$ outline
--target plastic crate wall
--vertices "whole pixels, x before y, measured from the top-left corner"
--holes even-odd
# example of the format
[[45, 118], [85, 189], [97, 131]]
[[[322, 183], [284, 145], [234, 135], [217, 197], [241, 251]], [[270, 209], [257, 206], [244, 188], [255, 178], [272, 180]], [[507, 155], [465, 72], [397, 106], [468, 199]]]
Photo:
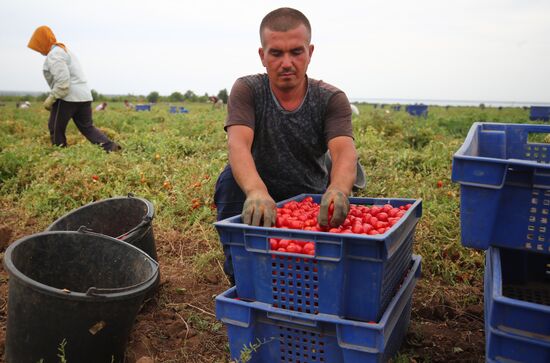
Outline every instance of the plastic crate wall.
[[546, 125], [474, 123], [471, 128], [461, 148], [454, 154], [453, 161], [452, 180], [461, 184], [461, 237], [463, 246], [481, 249], [487, 249], [490, 245], [511, 248], [530, 250], [550, 254], [550, 144], [544, 143], [544, 138], [550, 131], [550, 126]]
[[485, 277], [485, 315], [486, 353], [488, 361], [516, 360], [530, 362], [550, 362], [550, 287], [549, 282], [550, 256], [530, 252], [496, 248], [492, 247], [486, 253]]
[[[373, 236], [316, 232], [275, 228], [254, 227], [242, 224], [240, 215], [216, 223], [222, 243], [230, 246], [237, 290], [240, 297], [270, 304], [280, 308], [315, 314], [320, 313], [337, 315], [341, 317], [365, 321], [377, 321], [398, 288], [412, 255], [415, 227], [421, 215], [421, 201], [408, 199], [386, 199], [350, 198], [351, 203], [366, 205], [390, 203], [395, 206], [413, 204], [407, 213], [386, 234]], [[314, 241], [316, 248], [316, 255], [312, 257], [298, 254], [282, 253], [269, 250], [269, 238], [281, 238], [308, 241]], [[318, 204], [322, 196], [304, 194], [291, 199], [297, 201], [311, 195]]]
[[530, 115], [529, 119], [532, 121], [536, 120], [549, 121], [550, 119], [550, 106], [531, 106], [530, 111]]
[[419, 256], [414, 256], [412, 265], [401, 287], [382, 316], [380, 322], [372, 324], [342, 319], [334, 316], [322, 314], [318, 315], [307, 314], [274, 308], [265, 303], [236, 300], [236, 289], [232, 288], [216, 298], [216, 315], [227, 327], [232, 359], [240, 359], [243, 352], [250, 349], [250, 344], [257, 344], [256, 349], [251, 352], [250, 363], [280, 362], [291, 363], [348, 363], [385, 362], [397, 352], [406, 333], [409, 324], [413, 291], [420, 274], [421, 260]]

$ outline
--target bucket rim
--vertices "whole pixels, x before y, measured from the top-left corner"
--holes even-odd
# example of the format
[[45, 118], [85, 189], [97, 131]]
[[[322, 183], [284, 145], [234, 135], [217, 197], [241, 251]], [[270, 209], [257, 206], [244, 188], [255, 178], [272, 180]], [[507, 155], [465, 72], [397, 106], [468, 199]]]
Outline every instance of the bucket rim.
[[[129, 298], [146, 293], [155, 284], [159, 274], [159, 264], [145, 252], [129, 243], [123, 241], [106, 235], [87, 231], [44, 231], [22, 237], [9, 245], [4, 254], [3, 260], [3, 264], [10, 278], [14, 278], [26, 286], [32, 289], [48, 295], [69, 300], [88, 301], [120, 300]], [[19, 246], [29, 240], [48, 235], [81, 235], [83, 234], [92, 235], [99, 238], [123, 245], [136, 251], [151, 265], [153, 272], [150, 277], [139, 283], [126, 288], [116, 289], [111, 289], [112, 293], [90, 294], [83, 292], [68, 291], [50, 286], [30, 278], [18, 269], [13, 262], [12, 257], [13, 251]], [[109, 289], [102, 289], [92, 290], [90, 286], [87, 291], [100, 291]]]
[[117, 196], [109, 198], [102, 199], [88, 203], [70, 211], [63, 215], [58, 218], [47, 227], [46, 231], [52, 231], [52, 227], [59, 223], [60, 221], [68, 216], [76, 213], [80, 211], [96, 205], [111, 201], [118, 200], [134, 199], [142, 201], [146, 205], [147, 209], [147, 213], [142, 217], [142, 223], [150, 224], [153, 219], [155, 215], [155, 211], [153, 203], [146, 199], [142, 197], [138, 197], [133, 195], [134, 194], [129, 193], [128, 196]]

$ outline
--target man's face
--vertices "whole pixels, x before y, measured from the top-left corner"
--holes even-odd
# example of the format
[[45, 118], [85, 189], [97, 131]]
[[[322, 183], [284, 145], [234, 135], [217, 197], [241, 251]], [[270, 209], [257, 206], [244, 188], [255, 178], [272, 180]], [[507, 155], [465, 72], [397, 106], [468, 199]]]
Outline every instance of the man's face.
[[264, 47], [259, 49], [259, 53], [262, 63], [266, 68], [272, 87], [285, 91], [291, 90], [301, 85], [305, 80], [305, 75], [313, 52], [314, 46], [308, 43], [308, 34], [307, 29], [303, 24], [296, 28], [285, 32], [273, 31], [267, 28], [263, 30]]

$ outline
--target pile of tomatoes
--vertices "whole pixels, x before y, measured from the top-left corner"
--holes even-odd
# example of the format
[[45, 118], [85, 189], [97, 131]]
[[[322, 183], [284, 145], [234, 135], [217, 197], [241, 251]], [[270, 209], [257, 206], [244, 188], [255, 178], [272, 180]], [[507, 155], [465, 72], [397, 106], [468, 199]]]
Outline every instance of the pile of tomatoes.
[[[382, 206], [372, 205], [373, 206], [351, 204], [348, 215], [342, 224], [337, 227], [320, 226], [317, 221], [320, 205], [314, 202], [312, 197], [307, 197], [300, 201], [292, 201], [285, 203], [282, 207], [277, 209], [276, 228], [295, 229], [320, 232], [372, 235], [383, 234], [392, 228], [411, 206], [411, 203], [397, 207], [387, 204]], [[271, 250], [282, 252], [299, 253], [309, 255], [315, 255], [315, 246], [314, 242], [294, 240], [271, 238], [269, 239]], [[329, 209], [329, 220], [331, 219], [333, 208], [332, 204]]]

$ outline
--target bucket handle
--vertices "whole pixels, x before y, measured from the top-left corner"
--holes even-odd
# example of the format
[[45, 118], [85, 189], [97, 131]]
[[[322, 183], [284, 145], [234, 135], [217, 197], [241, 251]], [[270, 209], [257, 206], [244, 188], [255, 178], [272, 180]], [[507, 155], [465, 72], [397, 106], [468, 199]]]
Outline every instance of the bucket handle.
[[126, 232], [119, 236], [115, 237], [116, 239], [123, 240], [129, 235], [134, 232], [142, 228], [147, 226], [151, 223], [152, 219], [151, 217], [147, 216], [143, 218], [143, 219], [138, 225]]
[[[148, 216], [145, 216], [141, 222], [136, 226], [123, 234], [119, 236], [115, 237], [116, 239], [123, 240], [130, 234], [137, 230], [142, 228], [150, 224], [153, 218]], [[126, 194], [128, 198], [136, 198], [136, 196], [132, 193], [130, 192]]]
[[[143, 218], [143, 219], [138, 225], [126, 232], [119, 236], [115, 237], [116, 239], [124, 241], [126, 237], [137, 230], [138, 230], [147, 226], [150, 224], [153, 218], [147, 216]], [[83, 233], [95, 233], [94, 231], [86, 226], [83, 225], [79, 227], [77, 231]]]
[[[156, 273], [159, 268], [159, 263], [153, 259], [149, 257], [149, 261], [153, 264], [155, 268], [155, 272], [146, 280], [137, 284], [125, 287], [119, 288], [103, 288], [89, 287], [85, 294], [88, 296], [102, 296], [102, 294], [117, 293], [128, 291], [132, 289], [136, 288], [142, 285], [146, 284], [155, 278]], [[83, 225], [78, 228], [78, 232], [83, 233], [88, 233], [97, 234], [92, 230]]]
[[[144, 281], [137, 284], [125, 287], [117, 288], [103, 288], [89, 287], [85, 294], [88, 296], [95, 296], [99, 297], [108, 294], [125, 292], [139, 287], [145, 284], [156, 278], [157, 274], [153, 273], [148, 279]], [[155, 272], [157, 272], [159, 267], [159, 263], [150, 258], [150, 262], [154, 263], [155, 268]]]

